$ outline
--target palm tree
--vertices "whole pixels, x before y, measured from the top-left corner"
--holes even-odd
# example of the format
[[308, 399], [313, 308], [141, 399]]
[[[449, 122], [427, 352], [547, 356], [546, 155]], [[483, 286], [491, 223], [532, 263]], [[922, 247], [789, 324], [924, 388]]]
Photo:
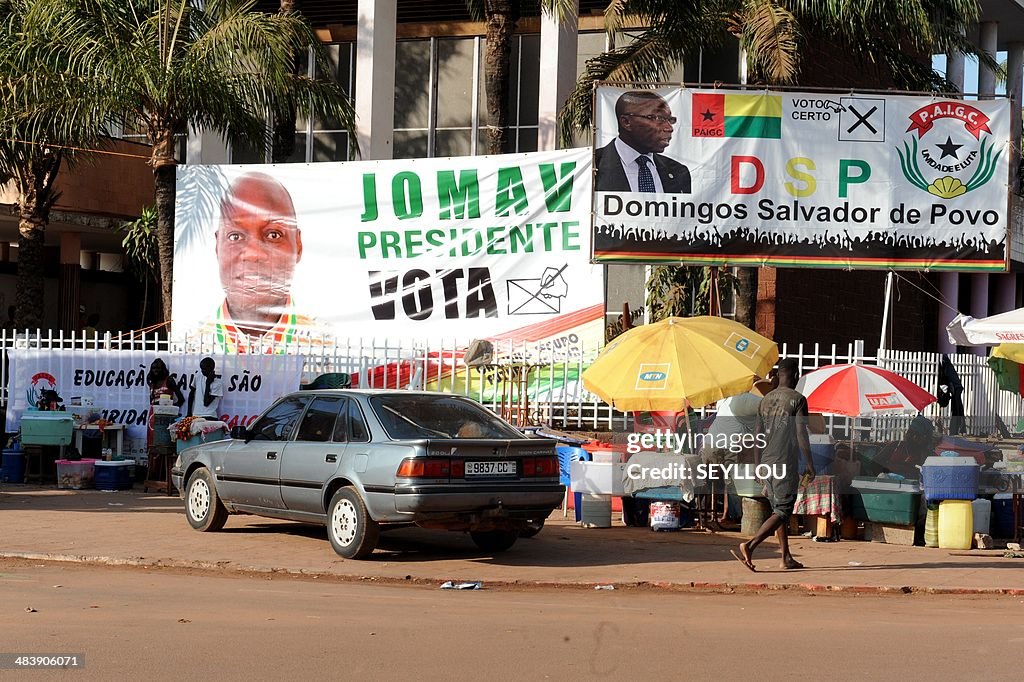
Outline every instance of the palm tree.
[[173, 256], [176, 150], [178, 139], [190, 126], [244, 138], [259, 147], [269, 140], [265, 117], [279, 113], [286, 102], [294, 102], [299, 111], [336, 118], [350, 131], [354, 130], [354, 113], [345, 93], [331, 78], [311, 78], [293, 73], [293, 56], [309, 49], [322, 74], [329, 73], [327, 53], [307, 23], [294, 13], [269, 14], [253, 11], [255, 0], [26, 0], [33, 8], [25, 29], [50, 38], [49, 64], [87, 82], [114, 102], [112, 110], [127, 128], [144, 130], [152, 147], [151, 159], [156, 185], [157, 236], [163, 321], [170, 323]]
[[12, 181], [16, 191], [19, 229], [15, 319], [18, 328], [37, 328], [42, 326], [44, 318], [44, 237], [51, 209], [59, 196], [54, 186], [62, 166], [75, 161], [74, 148], [99, 146], [103, 129], [102, 107], [79, 105], [87, 93], [80, 82], [62, 77], [37, 60], [41, 49], [46, 50], [44, 42], [26, 38], [24, 24], [31, 4], [23, 0], [3, 0], [0, 4], [0, 148], [0, 185]]
[[145, 327], [148, 304], [151, 298], [149, 284], [159, 284], [158, 257], [156, 239], [156, 211], [152, 206], [143, 207], [142, 214], [135, 220], [124, 223], [119, 230], [125, 234], [122, 241], [128, 268], [143, 286], [139, 328]]
[[[605, 12], [607, 31], [614, 36], [623, 35], [626, 23], [645, 26], [632, 41], [589, 60], [559, 118], [562, 143], [568, 145], [578, 132], [591, 129], [594, 83], [606, 80], [641, 83], [664, 81], [679, 62], [703, 49], [716, 49], [735, 39], [746, 57], [751, 82], [765, 84], [794, 84], [799, 81], [802, 54], [811, 46], [827, 42], [835, 54], [845, 55], [864, 72], [874, 74], [879, 82], [910, 90], [955, 90], [954, 86], [931, 68], [930, 54], [956, 52], [976, 55], [983, 64], [995, 68], [995, 61], [965, 40], [965, 29], [978, 19], [980, 10], [976, 0], [893, 0], [889, 2], [866, 2], [862, 0], [716, 0], [680, 3], [676, 0], [611, 0]], [[738, 277], [737, 320], [753, 327], [757, 285], [755, 268], [742, 268]], [[557, 0], [541, 0], [544, 7], [551, 8]], [[827, 83], [807, 83], [803, 85], [844, 85], [834, 81]]]

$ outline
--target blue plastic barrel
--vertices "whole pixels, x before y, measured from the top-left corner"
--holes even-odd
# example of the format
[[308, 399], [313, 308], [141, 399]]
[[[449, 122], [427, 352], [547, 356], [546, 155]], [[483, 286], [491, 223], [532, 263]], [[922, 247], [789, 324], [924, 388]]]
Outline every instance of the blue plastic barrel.
[[20, 450], [4, 449], [2, 453], [2, 460], [3, 482], [10, 483], [20, 484], [24, 483], [25, 471], [25, 454]]

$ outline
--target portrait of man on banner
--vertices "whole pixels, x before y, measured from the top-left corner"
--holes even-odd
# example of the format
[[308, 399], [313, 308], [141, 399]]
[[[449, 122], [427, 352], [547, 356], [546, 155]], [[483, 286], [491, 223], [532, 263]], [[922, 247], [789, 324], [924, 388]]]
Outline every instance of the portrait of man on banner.
[[636, 90], [623, 93], [617, 99], [614, 110], [618, 134], [614, 140], [595, 151], [596, 191], [667, 193], [691, 193], [691, 180], [689, 169], [681, 163], [663, 154], [671, 141], [678, 120], [664, 98], [656, 92], [649, 90]]
[[215, 235], [215, 249], [224, 299], [212, 315], [197, 331], [204, 336], [213, 335], [217, 351], [244, 353], [283, 353], [299, 344], [322, 343], [329, 338], [330, 331], [296, 309], [292, 297], [292, 280], [303, 253], [302, 235], [291, 194], [279, 181], [267, 174], [252, 171], [238, 177], [229, 186], [220, 203], [220, 216]]

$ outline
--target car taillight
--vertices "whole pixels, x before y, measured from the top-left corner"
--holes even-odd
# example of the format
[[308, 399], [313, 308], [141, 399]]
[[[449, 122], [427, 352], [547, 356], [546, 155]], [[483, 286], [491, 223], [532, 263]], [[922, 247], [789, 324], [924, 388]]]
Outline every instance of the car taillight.
[[451, 476], [451, 460], [447, 458], [408, 458], [403, 460], [397, 471], [396, 476], [400, 478], [414, 478], [447, 479]]
[[558, 462], [557, 456], [550, 456], [528, 457], [522, 459], [522, 477], [553, 477], [559, 475]]
[[450, 475], [452, 479], [461, 479], [465, 478], [465, 460], [461, 459], [451, 459]]

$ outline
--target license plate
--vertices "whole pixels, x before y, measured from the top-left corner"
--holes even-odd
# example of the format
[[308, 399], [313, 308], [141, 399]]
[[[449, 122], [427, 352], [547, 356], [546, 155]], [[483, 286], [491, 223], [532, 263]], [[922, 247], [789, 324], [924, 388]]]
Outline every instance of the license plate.
[[516, 461], [467, 461], [465, 464], [465, 475], [468, 479], [470, 477], [491, 476], [516, 476]]

